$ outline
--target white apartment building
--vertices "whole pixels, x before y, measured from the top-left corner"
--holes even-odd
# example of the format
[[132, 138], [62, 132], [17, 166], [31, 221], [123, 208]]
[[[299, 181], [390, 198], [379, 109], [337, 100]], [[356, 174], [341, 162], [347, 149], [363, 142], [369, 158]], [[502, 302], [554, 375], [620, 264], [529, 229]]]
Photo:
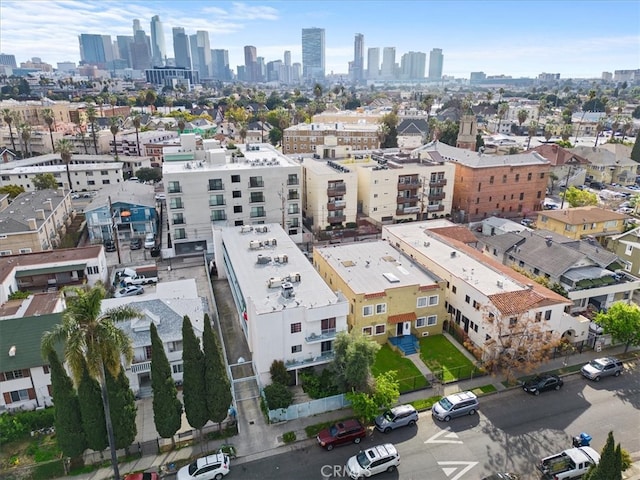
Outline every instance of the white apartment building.
[[570, 314], [571, 301], [540, 285], [461, 242], [453, 239], [456, 235], [451, 229], [459, 228], [449, 222], [437, 220], [436, 221], [391, 225], [383, 227], [382, 238], [446, 281], [447, 285], [446, 295], [450, 320], [467, 334], [470, 340], [487, 355], [494, 353], [497, 335], [504, 335], [504, 325], [511, 327], [530, 321], [540, 322], [541, 331], [550, 331], [573, 343], [587, 339], [589, 320], [578, 314]]
[[[123, 166], [122, 161], [98, 164], [69, 164], [72, 185], [71, 190], [77, 191], [96, 190], [105, 185], [113, 185], [123, 181]], [[65, 189], [69, 189], [66, 165], [45, 165], [43, 166], [15, 167], [11, 169], [7, 168], [0, 169], [0, 186], [12, 184], [23, 187], [27, 192], [34, 191], [33, 179], [37, 175], [50, 173], [56, 178], [59, 186]], [[11, 164], [3, 164], [6, 166]]]
[[303, 207], [305, 218], [311, 222], [314, 231], [324, 230], [329, 226], [333, 227], [337, 225], [345, 226], [350, 223], [355, 223], [357, 219], [358, 183], [357, 170], [347, 165], [343, 166], [337, 162], [305, 158], [302, 163], [304, 177], [303, 198], [304, 203]]
[[282, 360], [289, 371], [294, 372], [297, 380], [298, 370], [308, 367], [326, 364], [333, 358], [333, 341], [338, 332], [347, 331], [348, 301], [342, 294], [332, 291], [315, 270], [313, 266], [278, 223], [261, 225], [214, 228], [215, 242], [215, 258], [219, 275], [229, 281], [237, 311], [237, 315], [252, 354], [253, 367], [262, 386], [271, 383], [269, 370], [273, 360]]
[[173, 245], [172, 250], [163, 252], [163, 256], [178, 255], [201, 251], [213, 252], [212, 226], [233, 226], [277, 223], [283, 226], [294, 241], [302, 243], [302, 166], [295, 161], [284, 156], [268, 144], [245, 144], [233, 150], [222, 149], [216, 140], [203, 140], [202, 149], [196, 149], [195, 134], [181, 135], [182, 147], [168, 147], [164, 150], [163, 179], [167, 196], [166, 200], [169, 229]]

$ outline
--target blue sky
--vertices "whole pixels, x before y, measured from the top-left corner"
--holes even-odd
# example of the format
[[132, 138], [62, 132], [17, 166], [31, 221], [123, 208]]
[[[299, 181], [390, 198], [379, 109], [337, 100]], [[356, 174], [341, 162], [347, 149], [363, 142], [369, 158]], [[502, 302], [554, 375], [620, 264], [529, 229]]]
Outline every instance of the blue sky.
[[138, 17], [148, 35], [152, 15], [159, 15], [164, 25], [166, 46], [170, 57], [173, 51], [171, 27], [184, 27], [189, 35], [198, 30], [208, 30], [212, 48], [228, 49], [231, 69], [244, 62], [243, 45], [254, 45], [266, 61], [282, 59], [284, 50], [291, 50], [293, 62], [301, 62], [301, 29], [309, 27], [325, 28], [327, 72], [346, 73], [348, 61], [353, 59], [353, 40], [356, 33], [364, 34], [366, 68], [366, 48], [396, 46], [396, 62], [408, 51], [428, 52], [433, 48], [443, 48], [444, 74], [468, 78], [470, 71], [483, 71], [490, 75], [534, 76], [542, 72], [560, 73], [562, 77], [599, 77], [603, 71], [640, 68], [640, 0], [610, 0], [467, 1], [388, 0], [246, 1], [242, 2], [173, 0], [156, 1], [64, 0], [3, 0], [0, 4], [0, 49], [3, 53], [14, 54], [18, 63], [35, 56], [55, 65], [59, 61], [79, 61], [78, 34], [86, 33], [118, 35], [132, 35], [132, 20]]

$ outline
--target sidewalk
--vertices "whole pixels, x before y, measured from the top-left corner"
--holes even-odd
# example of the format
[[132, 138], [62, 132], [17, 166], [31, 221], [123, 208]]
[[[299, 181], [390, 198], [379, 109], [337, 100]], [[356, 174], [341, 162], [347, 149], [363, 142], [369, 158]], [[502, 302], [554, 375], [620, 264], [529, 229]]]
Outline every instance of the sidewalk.
[[[314, 416], [270, 425], [266, 423], [263, 416], [249, 420], [240, 418], [243, 412], [239, 412], [239, 434], [229, 439], [238, 452], [238, 459], [231, 461], [234, 466], [269, 456], [299, 449], [314, 444], [316, 439], [307, 439], [304, 430], [306, 426], [334, 420], [349, 416], [351, 412], [348, 408]], [[146, 456], [132, 462], [120, 464], [121, 475], [138, 471], [160, 471], [160, 467], [165, 464], [203, 455], [203, 453], [216, 450], [224, 441], [218, 440], [183, 448], [160, 455]], [[405, 403], [437, 395], [445, 395], [461, 391], [469, 390], [490, 384], [494, 386], [498, 392], [505, 390], [502, 376], [484, 376], [476, 378], [442, 385], [424, 390], [402, 394], [398, 402]], [[580, 365], [598, 357], [621, 354], [624, 350], [624, 346], [618, 346], [597, 352], [590, 350], [570, 356], [568, 360], [569, 365]], [[106, 480], [112, 478], [112, 468], [104, 468], [87, 474], [77, 475], [73, 477], [80, 480]], [[627, 480], [640, 480], [640, 452], [631, 452], [634, 465], [622, 476]], [[548, 371], [566, 367], [565, 358], [561, 357], [550, 361], [543, 367]], [[282, 440], [282, 434], [293, 431], [299, 441], [287, 445]]]

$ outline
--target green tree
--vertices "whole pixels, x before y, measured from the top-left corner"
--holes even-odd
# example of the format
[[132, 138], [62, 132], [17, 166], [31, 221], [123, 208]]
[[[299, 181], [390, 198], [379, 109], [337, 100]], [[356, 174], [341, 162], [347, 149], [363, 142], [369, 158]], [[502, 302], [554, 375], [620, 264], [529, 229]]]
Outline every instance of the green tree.
[[274, 360], [270, 367], [270, 373], [271, 379], [273, 383], [279, 383], [288, 386], [290, 382], [290, 375], [286, 368], [285, 363], [281, 360]]
[[106, 372], [106, 380], [109, 399], [110, 411], [113, 428], [116, 449], [126, 449], [128, 454], [128, 448], [134, 441], [137, 433], [136, 418], [137, 408], [134, 395], [130, 388], [129, 382], [122, 366], [115, 378], [108, 369]]
[[77, 389], [83, 429], [84, 430], [88, 448], [97, 451], [103, 451], [109, 444], [106, 426], [105, 410], [95, 407], [101, 403], [101, 392], [100, 385], [96, 379], [91, 376], [85, 362], [82, 362], [82, 370]]
[[33, 184], [35, 189], [38, 190], [52, 189], [54, 190], [58, 188], [58, 183], [56, 179], [52, 173], [45, 173], [41, 174], [36, 174], [33, 179]]
[[622, 455], [619, 443], [616, 448], [613, 432], [609, 432], [606, 443], [601, 452], [601, 457], [597, 466], [591, 468], [585, 477], [585, 480], [622, 480]]
[[86, 116], [88, 121], [91, 128], [92, 137], [94, 148], [94, 152], [96, 156], [98, 154], [97, 143], [97, 138], [96, 133], [97, 125], [96, 121], [97, 119], [97, 113], [96, 109], [94, 105], [89, 105], [86, 109]]
[[530, 147], [531, 140], [533, 136], [537, 134], [538, 124], [538, 122], [532, 120], [527, 128], [528, 138], [527, 147], [527, 151]]
[[153, 395], [153, 401], [154, 423], [158, 434], [163, 438], [171, 438], [173, 446], [175, 444], [175, 434], [181, 426], [182, 405], [177, 397], [177, 390], [171, 374], [171, 368], [166, 355], [162, 341], [158, 334], [156, 325], [153, 321], [150, 326], [151, 346], [151, 375]]
[[183, 318], [182, 334], [183, 338], [183, 398], [185, 413], [188, 421], [191, 426], [199, 430], [206, 424], [209, 419], [207, 407], [206, 390], [204, 375], [204, 356], [201, 349], [199, 341], [195, 334], [189, 316]]
[[69, 189], [73, 191], [73, 187], [70, 174], [70, 167], [69, 167], [72, 156], [72, 153], [74, 148], [73, 144], [70, 140], [66, 139], [60, 139], [57, 143], [57, 148], [60, 156], [66, 168], [66, 172], [68, 183]]
[[268, 137], [271, 144], [275, 146], [281, 141], [282, 137], [282, 129], [281, 131], [279, 127], [273, 127], [269, 130], [268, 135]]
[[2, 115], [4, 122], [8, 125], [9, 129], [13, 152], [16, 153], [16, 149], [14, 136], [12, 126], [15, 121], [16, 121], [16, 117], [15, 112], [8, 108], [4, 108], [2, 111]]
[[561, 198], [563, 196], [565, 201], [573, 208], [578, 207], [594, 205], [598, 205], [598, 198], [597, 194], [590, 192], [586, 190], [581, 190], [573, 186], [564, 191], [560, 193]]
[[637, 134], [631, 153], [630, 158], [639, 163], [640, 163], [640, 143], [639, 138], [640, 140], [640, 133], [638, 136]]
[[151, 168], [143, 167], [136, 171], [135, 175], [140, 181], [145, 182], [149, 181], [156, 182], [160, 181], [162, 178], [162, 173], [161, 169], [157, 168]]
[[349, 392], [345, 395], [351, 402], [352, 409], [358, 418], [367, 423], [372, 422], [381, 410], [386, 410], [396, 403], [399, 397], [399, 385], [396, 371], [389, 371], [381, 374], [375, 378], [375, 384], [372, 393], [360, 392]]
[[[98, 381], [102, 403], [102, 413], [108, 437], [108, 442], [111, 452], [111, 460], [115, 478], [120, 478], [115, 442], [111, 420], [105, 370], [109, 370], [112, 375], [117, 375], [121, 367], [121, 358], [128, 364], [132, 361], [133, 353], [130, 337], [117, 327], [114, 323], [139, 317], [141, 313], [129, 306], [122, 306], [102, 311], [102, 302], [106, 294], [104, 287], [99, 284], [91, 288], [72, 287], [65, 290], [66, 298], [66, 309], [63, 314], [63, 321], [50, 332], [45, 332], [42, 341], [42, 350], [47, 355], [60, 340], [64, 343], [64, 356], [77, 385], [86, 370], [86, 376]], [[95, 399], [91, 406], [93, 411], [101, 411], [96, 406], [100, 401]], [[85, 428], [88, 441], [90, 432]]]
[[53, 111], [49, 108], [45, 108], [42, 112], [43, 119], [48, 128], [50, 135], [50, 139], [52, 147], [54, 154], [56, 151], [56, 146], [54, 143], [53, 136], [52, 131], [53, 133], [53, 126], [55, 122], [55, 117]]
[[623, 302], [614, 302], [606, 312], [599, 312], [595, 318], [595, 322], [602, 327], [605, 334], [610, 334], [614, 340], [625, 344], [625, 354], [630, 346], [636, 346], [640, 345], [640, 308], [634, 304], [627, 304]]
[[529, 113], [528, 111], [524, 109], [520, 109], [517, 113], [518, 122], [520, 127], [522, 127], [523, 123], [528, 119]]
[[223, 357], [223, 353], [216, 336], [212, 328], [209, 316], [205, 313], [204, 320], [203, 345], [204, 357], [204, 372], [207, 407], [209, 419], [218, 424], [220, 429], [221, 422], [226, 418], [229, 408], [232, 404], [231, 386]]
[[133, 114], [132, 119], [132, 123], [135, 129], [136, 137], [137, 150], [138, 156], [139, 156], [143, 155], [140, 149], [139, 132], [141, 125], [141, 118], [140, 114], [136, 112], [136, 113]]
[[346, 392], [351, 391], [369, 392], [372, 385], [372, 381], [371, 368], [375, 361], [376, 355], [380, 348], [379, 344], [360, 335], [352, 335], [345, 332], [339, 332], [334, 341], [334, 359], [331, 365], [332, 370], [335, 374], [336, 384], [341, 390]]
[[264, 392], [267, 405], [270, 410], [285, 408], [287, 408], [291, 405], [293, 398], [291, 391], [284, 385], [277, 383], [272, 383], [264, 388]]
[[116, 136], [119, 131], [120, 128], [119, 123], [119, 117], [111, 117], [110, 122], [110, 130], [112, 134], [113, 138], [113, 154], [116, 160], [118, 159], [117, 149]]
[[12, 184], [8, 185], [7, 185], [0, 187], [0, 193], [9, 195], [10, 199], [14, 199], [16, 197], [20, 194], [25, 192], [25, 191], [24, 187], [18, 185]]
[[380, 122], [388, 127], [388, 133], [384, 141], [381, 145], [381, 148], [393, 148], [397, 147], [397, 126], [399, 122], [398, 117], [396, 113], [391, 112], [386, 114], [382, 116]]
[[47, 356], [50, 367], [53, 400], [55, 404], [55, 421], [56, 439], [59, 447], [65, 456], [73, 458], [81, 456], [87, 446], [82, 420], [78, 396], [72, 382], [61, 363], [55, 350], [51, 350]]
[[22, 147], [22, 157], [26, 158], [30, 157], [30, 143], [32, 135], [32, 129], [30, 125], [26, 123], [22, 123], [18, 128], [20, 135]]

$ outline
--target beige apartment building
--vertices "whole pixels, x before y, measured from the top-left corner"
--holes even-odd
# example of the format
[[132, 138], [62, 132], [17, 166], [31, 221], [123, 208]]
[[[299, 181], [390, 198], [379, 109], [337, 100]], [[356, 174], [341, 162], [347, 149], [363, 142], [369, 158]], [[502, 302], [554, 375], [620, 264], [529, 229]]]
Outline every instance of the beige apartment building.
[[58, 245], [73, 215], [70, 192], [66, 190], [43, 190], [19, 194], [10, 205], [0, 212], [0, 256], [23, 254], [48, 250]]
[[335, 122], [337, 123], [314, 123], [308, 124], [304, 123], [292, 126], [284, 130], [282, 139], [283, 153], [292, 155], [313, 153], [322, 158], [336, 158], [336, 151], [359, 151], [379, 149], [378, 124], [352, 124]]

